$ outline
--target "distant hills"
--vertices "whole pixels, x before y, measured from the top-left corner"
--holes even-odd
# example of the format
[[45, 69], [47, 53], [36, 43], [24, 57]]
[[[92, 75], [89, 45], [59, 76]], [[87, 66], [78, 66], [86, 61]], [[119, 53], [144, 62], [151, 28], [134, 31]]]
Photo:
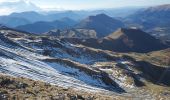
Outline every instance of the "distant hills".
[[124, 27], [124, 24], [120, 21], [111, 17], [108, 16], [104, 14], [99, 14], [95, 16], [90, 16], [84, 19], [78, 23], [78, 22], [71, 19], [67, 17], [62, 18], [62, 19], [50, 22], [40, 21], [41, 22], [36, 22], [31, 24], [23, 25], [16, 27], [18, 29], [30, 32], [39, 33], [43, 33], [49, 31], [53, 29], [69, 29], [73, 28], [78, 29], [86, 29], [93, 30], [97, 32], [97, 37], [102, 37], [106, 36], [111, 33], [115, 31], [115, 30], [119, 28]]
[[29, 20], [23, 18], [13, 17], [0, 16], [0, 23], [4, 25], [6, 25], [10, 27], [15, 27], [19, 25], [23, 25], [31, 23]]
[[[70, 11], [62, 12], [58, 12], [51, 14], [47, 14], [49, 15], [39, 13], [34, 11], [29, 11], [29, 12], [13, 13], [9, 15], [4, 16], [0, 16], [0, 23], [5, 25], [9, 27], [18, 27], [16, 26], [31, 24], [42, 21], [45, 22], [50, 22], [62, 19], [63, 20], [68, 21], [68, 19], [73, 19], [73, 20], [75, 19], [76, 21], [82, 18], [81, 17], [81, 16]], [[71, 24], [73, 23], [72, 21]], [[17, 20], [17, 24], [16, 22]]]
[[22, 25], [30, 24], [38, 21], [45, 20], [45, 17], [42, 15], [36, 12], [30, 11], [29, 12], [15, 13], [13, 13], [9, 15], [4, 16], [0, 16], [0, 23], [5, 25], [9, 27], [16, 27]]
[[[170, 29], [169, 25], [170, 21], [170, 4], [166, 4], [166, 5], [155, 6], [146, 8], [146, 7], [133, 8], [107, 9], [102, 10], [84, 11], [50, 11], [48, 12], [32, 11], [13, 13], [9, 15], [5, 16], [0, 16], [0, 24], [20, 30], [36, 33], [45, 33], [51, 30], [59, 29], [60, 30], [84, 29], [85, 30], [94, 30], [96, 33], [96, 37], [100, 38], [104, 37], [115, 31], [119, 28], [128, 28], [135, 27], [140, 29], [165, 42], [170, 41]], [[127, 14], [122, 14], [124, 13], [129, 13]]]
[[33, 11], [28, 11], [28, 12], [14, 13], [13, 13], [6, 17], [13, 17], [25, 19], [33, 23], [39, 21], [46, 21], [47, 20], [46, 16], [37, 12]]
[[95, 16], [90, 16], [87, 18], [83, 20], [75, 26], [77, 27], [75, 28], [80, 28], [91, 29], [95, 30], [97, 32], [97, 36], [99, 37], [103, 37], [108, 35], [109, 34], [113, 32], [117, 29], [123, 27], [124, 27], [124, 25], [121, 21], [108, 16], [104, 14], [99, 14]]
[[[94, 10], [90, 11], [86, 10], [80, 11], [68, 11], [70, 10], [62, 11], [51, 11], [45, 12], [40, 10], [42, 9], [37, 8], [37, 10], [33, 10], [36, 8], [34, 7], [32, 7], [28, 10], [24, 11], [27, 6], [28, 5], [32, 6], [31, 2], [27, 2], [22, 0], [18, 2], [9, 2], [0, 3], [1, 6], [0, 7], [2, 9], [4, 9], [4, 6], [7, 7], [11, 7], [8, 5], [9, 6], [5, 6], [10, 3], [10, 5], [16, 7], [18, 6], [18, 4], [23, 3], [21, 4], [26, 6], [25, 7], [19, 8], [22, 11], [18, 11], [13, 13], [9, 15], [3, 16], [5, 15], [0, 16], [0, 24], [3, 24], [9, 27], [14, 27], [22, 25], [24, 25], [37, 22], [38, 21], [53, 21], [61, 19], [67, 17], [76, 21], [79, 21], [89, 16], [95, 15], [103, 13], [108, 15], [112, 17], [125, 17], [133, 13], [139, 9], [142, 9], [140, 8], [133, 7], [131, 8], [126, 8], [112, 9]], [[24, 23], [23, 24], [23, 20], [27, 20], [29, 22]], [[15, 23], [15, 20], [18, 20], [18, 23]], [[2, 12], [0, 13], [4, 13], [6, 12]], [[12, 7], [9, 9], [14, 8]], [[10, 22], [8, 21], [9, 19], [10, 21]], [[5, 19], [7, 20], [2, 20]], [[18, 3], [16, 4], [14, 3]]]

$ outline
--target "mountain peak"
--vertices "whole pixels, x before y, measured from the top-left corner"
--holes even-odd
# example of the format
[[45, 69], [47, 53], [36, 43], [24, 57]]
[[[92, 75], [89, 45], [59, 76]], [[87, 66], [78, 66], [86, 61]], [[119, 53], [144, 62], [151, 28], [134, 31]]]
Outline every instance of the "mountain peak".
[[[114, 32], [104, 38], [107, 38], [107, 39], [117, 39], [123, 36], [127, 36], [127, 37], [132, 36], [134, 33], [135, 35], [141, 34], [141, 33], [144, 34], [145, 32], [142, 31], [142, 30], [136, 28], [136, 29], [135, 28], [119, 28], [116, 32]], [[147, 33], [146, 33], [147, 34]]]
[[143, 31], [137, 28], [120, 28], [120, 29], [123, 33], [130, 32], [134, 33], [137, 32], [143, 32]]
[[93, 16], [89, 16], [89, 17], [83, 20], [77, 25], [75, 26], [78, 28], [92, 29], [96, 31], [97, 32], [97, 36], [99, 37], [103, 37], [108, 35], [109, 34], [113, 32], [119, 28], [124, 27], [124, 24], [119, 20], [113, 18], [104, 14], [100, 14]]
[[0, 29], [7, 28], [7, 27], [1, 24], [0, 25]]
[[[166, 46], [165, 45], [161, 43], [162, 42], [158, 40], [147, 33], [139, 29], [135, 29], [131, 28], [129, 29], [125, 28], [121, 28], [119, 29], [115, 32], [111, 34], [104, 38], [109, 41], [113, 41], [113, 44], [118, 48], [117, 46], [119, 46], [122, 48], [117, 49], [121, 51], [127, 50], [131, 51], [131, 50], [136, 52], [140, 51], [145, 52], [149, 52], [149, 51], [161, 49], [166, 48]], [[114, 47], [113, 49], [115, 49]]]
[[91, 20], [98, 19], [114, 19], [109, 16], [103, 13], [102, 14], [98, 14], [94, 16], [90, 16], [87, 18]]
[[103, 13], [99, 14], [97, 14], [96, 17], [109, 17], [109, 16]]

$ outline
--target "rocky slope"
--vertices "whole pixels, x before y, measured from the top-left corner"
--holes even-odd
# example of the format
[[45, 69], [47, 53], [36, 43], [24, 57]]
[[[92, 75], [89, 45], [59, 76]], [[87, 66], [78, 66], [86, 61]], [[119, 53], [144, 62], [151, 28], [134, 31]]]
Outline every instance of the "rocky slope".
[[79, 90], [79, 91], [72, 89], [60, 87], [46, 83], [45, 83], [41, 81], [37, 81], [21, 77], [19, 78], [9, 76], [1, 74], [0, 77], [0, 99], [3, 100], [26, 100], [24, 99], [33, 100], [31, 99], [40, 100], [70, 100], [71, 99], [87, 100], [101, 99], [104, 100], [104, 99], [111, 100], [114, 98], [119, 99], [129, 98], [130, 100], [130, 97], [126, 97], [116, 96], [116, 94], [113, 98], [113, 96], [109, 96], [101, 93], [93, 93], [82, 91]]
[[71, 28], [73, 29], [68, 29], [62, 30], [56, 29], [49, 31], [45, 33], [44, 34], [44, 35], [51, 36], [55, 36], [59, 38], [81, 38], [85, 39], [90, 38], [97, 38], [97, 34], [95, 30], [85, 29], [77, 29]]
[[[133, 98], [156, 99], [157, 98], [168, 99], [169, 95], [169, 90], [163, 91], [165, 88], [169, 88], [170, 84], [168, 80], [170, 79], [169, 70], [160, 66], [151, 64], [152, 63], [146, 62], [138, 61], [133, 58], [114, 52], [106, 50], [97, 49], [79, 44], [74, 44], [52, 36], [39, 36], [28, 34], [14, 30], [1, 28], [0, 31], [0, 73], [16, 77], [22, 77], [41, 81], [64, 88], [68, 88], [75, 89], [78, 91], [82, 90], [86, 92], [98, 93], [99, 92], [105, 95], [114, 96], [126, 97]], [[154, 90], [151, 86], [158, 88], [160, 90]], [[35, 91], [30, 89], [32, 95], [34, 95]], [[11, 80], [7, 86], [10, 87]], [[168, 73], [164, 73], [165, 70]], [[19, 82], [13, 82], [17, 84]], [[161, 86], [162, 83], [165, 86]], [[6, 91], [5, 94], [9, 94]], [[46, 95], [45, 93], [41, 95]], [[149, 67], [149, 71], [147, 70]], [[16, 87], [14, 83], [14, 87]], [[21, 93], [23, 92], [19, 90]]]

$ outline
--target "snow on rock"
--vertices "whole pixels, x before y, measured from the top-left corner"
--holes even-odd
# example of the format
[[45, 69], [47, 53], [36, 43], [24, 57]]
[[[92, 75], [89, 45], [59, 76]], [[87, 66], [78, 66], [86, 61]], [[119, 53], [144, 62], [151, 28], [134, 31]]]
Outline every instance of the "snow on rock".
[[[0, 38], [0, 73], [6, 74], [18, 77], [25, 77], [30, 78], [35, 80], [39, 80], [43, 81], [60, 86], [68, 88], [70, 88], [70, 87], [82, 90], [95, 91], [108, 91], [105, 89], [110, 89], [112, 88], [119, 89], [119, 87], [112, 87], [104, 82], [103, 79], [100, 79], [100, 73], [97, 79], [83, 71], [81, 71], [77, 68], [76, 68], [66, 65], [59, 63], [54, 63], [42, 61], [45, 59], [49, 59], [49, 58], [53, 59], [53, 57], [47, 56], [45, 56], [39, 53], [31, 51], [33, 50], [31, 49], [35, 49], [37, 48], [27, 49], [31, 47], [28, 46], [22, 45], [18, 42], [16, 42], [15, 41], [16, 45], [10, 44], [13, 43], [13, 41], [9, 40], [11, 43]], [[56, 47], [55, 50], [57, 52], [59, 51]], [[42, 48], [43, 50], [45, 49], [43, 48]]]

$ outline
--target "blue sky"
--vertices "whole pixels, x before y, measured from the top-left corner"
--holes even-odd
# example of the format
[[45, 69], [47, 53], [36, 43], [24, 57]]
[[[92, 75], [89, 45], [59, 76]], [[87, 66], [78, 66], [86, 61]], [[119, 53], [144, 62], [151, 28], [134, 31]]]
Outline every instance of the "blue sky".
[[[115, 8], [120, 7], [137, 6], [145, 6], [156, 5], [165, 4], [169, 3], [170, 5], [170, 0], [26, 0], [24, 1], [29, 1], [33, 3], [42, 8], [52, 8], [69, 9], [79, 10], [82, 9], [89, 9], [106, 8]], [[0, 2], [5, 2], [14, 1], [18, 1], [16, 0], [0, 0]]]
[[170, 5], [170, 0], [33, 0], [31, 1], [42, 7], [51, 8], [49, 7], [53, 8], [56, 7], [66, 9], [88, 9], [105, 8], [114, 8], [118, 7], [135, 6], [147, 6], [154, 5], [165, 4], [169, 3]]
[[7, 15], [13, 12], [14, 12], [33, 11], [38, 8], [38, 9], [50, 11], [48, 10], [90, 10], [108, 8], [115, 8], [126, 7], [143, 6], [150, 6], [166, 4], [170, 4], [170, 0], [0, 0], [0, 15]]

